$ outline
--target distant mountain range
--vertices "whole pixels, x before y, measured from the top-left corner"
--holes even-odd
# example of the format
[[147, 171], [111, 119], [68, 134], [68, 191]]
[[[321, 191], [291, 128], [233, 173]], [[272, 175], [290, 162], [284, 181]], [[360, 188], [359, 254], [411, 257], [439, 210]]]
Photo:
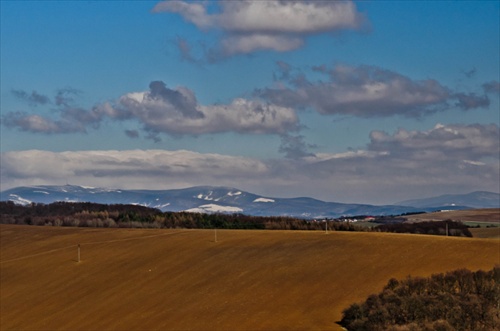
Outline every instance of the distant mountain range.
[[485, 208], [500, 208], [500, 194], [489, 192], [476, 192], [459, 195], [446, 195], [430, 198], [404, 201], [394, 205], [385, 205], [381, 206], [364, 204], [355, 204], [328, 202], [306, 197], [290, 198], [277, 198], [262, 196], [228, 187], [220, 187], [202, 186], [183, 189], [165, 190], [131, 190], [111, 189], [66, 185], [62, 186], [41, 186], [19, 187], [0, 192], [0, 201], [12, 201], [17, 204], [43, 203], [47, 204], [58, 201], [77, 202], [90, 202], [106, 204], [128, 204], [141, 205], [166, 211], [182, 211], [208, 213], [239, 213], [257, 216], [287, 216], [310, 219], [327, 218], [336, 218], [344, 216], [369, 215], [397, 215], [405, 213], [428, 212], [439, 210]]
[[477, 208], [500, 208], [500, 194], [482, 191], [477, 191], [467, 194], [453, 195], [451, 194], [428, 198], [409, 200], [399, 202], [398, 205], [410, 206], [418, 208], [427, 208], [447, 206], [466, 206], [474, 209]]

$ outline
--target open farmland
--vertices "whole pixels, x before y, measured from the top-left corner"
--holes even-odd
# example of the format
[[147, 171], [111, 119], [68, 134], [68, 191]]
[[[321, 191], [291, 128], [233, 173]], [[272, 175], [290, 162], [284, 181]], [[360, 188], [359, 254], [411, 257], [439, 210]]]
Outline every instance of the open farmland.
[[451, 220], [464, 222], [485, 223], [485, 224], [496, 223], [500, 225], [500, 208], [491, 208], [489, 209], [481, 209], [459, 210], [437, 212], [429, 213], [417, 214], [405, 216], [409, 221], [439, 221], [451, 219]]
[[437, 221], [450, 220], [459, 221], [465, 223], [466, 225], [474, 227], [479, 226], [479, 228], [471, 228], [469, 229], [473, 236], [477, 238], [491, 238], [500, 239], [500, 208], [491, 208], [489, 209], [480, 209], [462, 210], [446, 211], [429, 213], [410, 215], [404, 217], [411, 222]]
[[[379, 292], [391, 277], [423, 276], [464, 267], [472, 270], [489, 269], [500, 262], [500, 240], [378, 233], [277, 231], [218, 230], [216, 243], [213, 230], [158, 230], [69, 228], [1, 225], [0, 284], [1, 330], [260, 330], [306, 329], [339, 330], [335, 322], [340, 320], [342, 310], [354, 302], [363, 300], [370, 294]], [[77, 243], [81, 243], [81, 262], [77, 262]]]

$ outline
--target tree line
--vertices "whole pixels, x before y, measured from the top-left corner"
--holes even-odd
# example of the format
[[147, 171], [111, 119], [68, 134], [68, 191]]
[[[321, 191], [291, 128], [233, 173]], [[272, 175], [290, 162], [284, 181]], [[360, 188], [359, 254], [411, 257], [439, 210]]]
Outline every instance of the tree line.
[[437, 235], [461, 236], [468, 237], [472, 237], [472, 235], [468, 228], [464, 223], [451, 220], [446, 220], [442, 221], [431, 221], [408, 223], [388, 223], [379, 225], [376, 229], [382, 232], [405, 233]]
[[376, 331], [380, 330], [397, 331], [430, 331], [434, 330], [447, 331], [487, 331], [500, 330], [500, 265], [489, 271], [480, 270], [475, 272], [465, 269], [456, 270], [445, 274], [435, 274], [428, 278], [412, 277], [399, 281], [391, 278], [381, 293], [370, 295], [364, 302], [353, 304], [343, 311], [343, 317], [339, 324], [350, 331]]
[[[85, 202], [70, 203], [66, 202], [57, 202], [49, 204], [34, 203], [25, 206], [17, 205], [10, 201], [2, 201], [0, 205], [0, 222], [4, 224], [14, 224], [60, 226], [93, 227], [151, 228], [160, 228], [243, 229], [296, 230], [325, 230], [325, 223], [282, 216], [267, 217], [263, 216], [252, 216], [241, 214], [213, 214], [182, 212], [163, 212], [157, 209], [136, 205], [127, 205], [117, 204], [109, 205]], [[365, 231], [367, 230], [352, 223], [328, 222], [328, 229], [338, 231]]]
[[334, 231], [364, 231], [405, 233], [458, 236], [472, 237], [468, 227], [462, 223], [449, 220], [441, 221], [410, 223], [397, 222], [398, 218], [391, 217], [389, 222], [384, 219], [384, 223], [373, 228], [357, 225], [361, 222], [341, 222], [334, 220], [323, 221], [307, 220], [284, 216], [253, 216], [241, 214], [226, 214], [216, 213], [212, 214], [183, 212], [163, 212], [158, 209], [137, 205], [111, 204], [102, 204], [86, 202], [55, 202], [50, 204], [34, 203], [27, 205], [18, 205], [11, 201], [1, 201], [0, 206], [0, 223], [11, 224], [60, 226], [89, 227], [117, 227], [140, 228], [199, 228], [240, 229], [313, 230], [325, 230], [325, 226]]

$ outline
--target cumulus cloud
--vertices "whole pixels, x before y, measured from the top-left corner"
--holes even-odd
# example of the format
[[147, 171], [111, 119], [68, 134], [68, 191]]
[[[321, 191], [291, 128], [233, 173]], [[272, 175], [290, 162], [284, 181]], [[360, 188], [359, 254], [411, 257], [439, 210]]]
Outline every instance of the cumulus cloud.
[[[67, 96], [67, 91], [61, 94], [61, 106], [58, 110], [58, 117], [53, 118], [21, 112], [9, 112], [2, 118], [5, 126], [31, 132], [51, 134], [79, 132], [86, 132], [90, 128], [97, 128], [105, 120], [124, 121], [126, 120], [136, 122], [148, 133], [146, 137], [158, 141], [162, 139], [158, 135], [162, 133], [173, 135], [194, 135], [229, 132], [256, 134], [281, 134], [298, 129], [298, 119], [295, 112], [292, 108], [276, 105], [256, 99], [252, 100], [241, 98], [234, 99], [229, 104], [203, 105], [198, 102], [195, 93], [186, 87], [169, 88], [162, 81], [154, 81], [150, 83], [148, 91], [132, 92], [121, 96], [118, 100], [97, 105], [89, 110], [80, 108], [70, 105], [70, 100]], [[129, 132], [128, 136], [135, 135]]]
[[[151, 104], [158, 104], [165, 107], [159, 110], [159, 113], [165, 111], [170, 113], [173, 112], [179, 113], [182, 117], [193, 118], [203, 118], [204, 114], [197, 110], [198, 103], [194, 94], [191, 90], [183, 87], [180, 87], [175, 90], [167, 88], [165, 83], [161, 81], [154, 81], [149, 84], [150, 92], [143, 95], [143, 100]], [[159, 114], [155, 114], [155, 116], [162, 116]]]
[[290, 69], [279, 63], [279, 70], [283, 72], [281, 76], [283, 83], [277, 87], [254, 90], [254, 94], [275, 104], [290, 107], [310, 108], [327, 115], [340, 114], [362, 117], [386, 117], [396, 115], [400, 115], [408, 117], [419, 117], [448, 109], [451, 103], [463, 110], [489, 107], [490, 101], [486, 95], [478, 95], [474, 93], [455, 92], [433, 79], [415, 80], [399, 73], [378, 67], [365, 65], [357, 66], [338, 65], [331, 68], [324, 65], [313, 67], [313, 71], [326, 75], [327, 80], [311, 81], [303, 73], [291, 74]]
[[156, 4], [152, 10], [153, 13], [173, 13], [181, 15], [186, 21], [193, 24], [201, 30], [206, 31], [213, 30], [222, 32], [219, 53], [223, 56], [228, 56], [236, 54], [246, 54], [261, 50], [271, 50], [282, 52], [297, 49], [303, 45], [307, 36], [322, 33], [331, 33], [346, 30], [354, 30], [361, 29], [366, 21], [363, 15], [357, 11], [355, 4], [351, 1], [305, 1], [301, 0], [289, 1], [274, 0], [264, 1], [254, 1], [250, 0], [209, 2], [192, 2], [175, 0], [173, 1], [163, 1]]
[[160, 82], [153, 82], [150, 86], [151, 91], [145, 92], [130, 93], [121, 97], [115, 105], [106, 105], [112, 111], [108, 111], [109, 116], [115, 118], [134, 119], [138, 121], [146, 131], [174, 134], [188, 134], [195, 135], [213, 133], [230, 132], [261, 134], [279, 134], [296, 129], [298, 119], [293, 109], [262, 102], [257, 100], [251, 100], [240, 98], [234, 99], [230, 104], [206, 105], [200, 105], [192, 91], [184, 87], [179, 87], [175, 89], [170, 89]]
[[368, 117], [401, 115], [412, 117], [437, 111], [445, 104], [450, 95], [449, 90], [438, 82], [432, 79], [417, 81], [392, 71], [372, 66], [363, 66], [355, 67], [339, 65], [331, 69], [324, 67], [317, 67], [317, 71], [321, 71], [329, 77], [328, 81], [311, 82], [303, 76], [292, 78], [293, 87], [271, 88], [262, 89], [255, 92], [259, 96], [274, 103], [289, 106], [293, 104], [306, 108], [310, 107], [323, 114], [347, 114], [362, 117]]
[[[499, 136], [499, 125], [438, 125], [426, 131], [414, 131], [401, 129], [392, 134], [374, 130], [370, 135], [370, 143], [363, 149], [334, 154], [308, 154], [299, 158], [266, 160], [217, 154], [205, 154], [182, 150], [178, 151], [151, 150], [50, 152], [38, 150], [5, 152], [1, 155], [1, 175], [2, 189], [23, 185], [48, 184], [63, 184], [68, 181], [74, 184], [118, 188], [168, 189], [200, 185], [221, 185], [234, 187], [264, 195], [289, 197], [306, 195], [329, 201], [371, 203], [391, 203], [405, 199], [449, 193], [465, 193], [478, 190], [500, 191]], [[303, 146], [303, 140], [299, 135], [294, 143], [292, 136], [286, 143], [292, 146]]]

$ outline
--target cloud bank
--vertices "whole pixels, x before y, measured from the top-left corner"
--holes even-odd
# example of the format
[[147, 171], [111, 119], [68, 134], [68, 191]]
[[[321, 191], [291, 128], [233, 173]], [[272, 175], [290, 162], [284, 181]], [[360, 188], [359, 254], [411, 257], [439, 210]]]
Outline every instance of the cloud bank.
[[[1, 155], [1, 174], [2, 190], [11, 187], [25, 185], [67, 183], [115, 188], [165, 189], [204, 185], [219, 185], [230, 186], [264, 195], [290, 197], [290, 191], [330, 201], [370, 203], [394, 203], [395, 195], [400, 200], [425, 196], [432, 196], [451, 192], [464, 193], [476, 190], [500, 191], [500, 165], [497, 157], [500, 152], [500, 133], [498, 125], [438, 125], [428, 131], [410, 131], [403, 129], [391, 134], [380, 131], [371, 131], [370, 142], [364, 149], [336, 154], [301, 155], [301, 158], [264, 160], [217, 154], [205, 154], [182, 150], [177, 151], [149, 150], [52, 152], [35, 150], [6, 152]], [[285, 137], [282, 148], [300, 152], [304, 142], [298, 137]]]
[[[180, 15], [188, 22], [193, 24], [202, 31], [215, 31], [221, 34], [220, 40], [217, 49], [211, 51], [212, 55], [216, 54], [223, 57], [239, 54], [247, 54], [261, 50], [271, 50], [279, 52], [291, 51], [303, 46], [308, 36], [324, 33], [333, 33], [345, 30], [357, 30], [362, 28], [366, 21], [363, 15], [357, 11], [355, 4], [351, 1], [285, 1], [279, 0], [257, 1], [248, 0], [208, 2], [194, 2], [176, 0], [172, 1], [163, 1], [156, 4], [152, 10], [153, 13], [171, 13]], [[187, 45], [182, 43], [181, 53], [186, 56]]]
[[415, 80], [396, 72], [373, 66], [354, 66], [338, 65], [331, 68], [324, 66], [313, 67], [314, 71], [326, 77], [326, 80], [310, 81], [306, 75], [284, 62], [277, 62], [278, 72], [273, 74], [276, 86], [253, 90], [251, 98], [236, 98], [225, 104], [204, 105], [198, 102], [195, 92], [184, 86], [171, 88], [161, 81], [152, 81], [147, 91], [129, 92], [114, 100], [95, 105], [90, 109], [85, 109], [75, 104], [75, 98], [80, 92], [72, 88], [60, 89], [52, 99], [35, 91], [31, 93], [21, 90], [12, 90], [13, 94], [33, 107], [50, 105], [52, 115], [45, 115], [41, 112], [33, 113], [22, 111], [6, 112], [2, 118], [3, 126], [33, 133], [55, 134], [87, 133], [89, 129], [98, 129], [104, 121], [132, 122], [138, 129], [125, 129], [124, 134], [131, 139], [142, 137], [159, 142], [162, 134], [174, 136], [214, 134], [230, 132], [242, 134], [263, 134], [280, 136], [282, 141], [280, 151], [290, 158], [311, 155], [308, 151], [312, 146], [307, 144], [304, 136], [298, 134], [301, 128], [299, 116], [301, 109], [310, 109], [324, 115], [346, 115], [364, 118], [399, 116], [418, 118], [453, 108], [468, 111], [491, 106], [489, 96], [498, 93], [498, 81], [491, 81], [482, 85], [484, 93], [454, 91], [433, 79]]

